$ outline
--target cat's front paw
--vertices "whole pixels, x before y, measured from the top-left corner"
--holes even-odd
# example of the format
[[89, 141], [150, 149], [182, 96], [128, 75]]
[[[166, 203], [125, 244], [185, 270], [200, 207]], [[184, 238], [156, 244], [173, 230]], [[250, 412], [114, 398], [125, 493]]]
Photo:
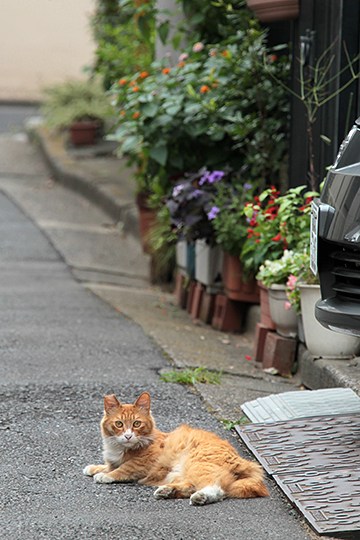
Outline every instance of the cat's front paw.
[[117, 480], [114, 480], [112, 477], [105, 473], [101, 472], [98, 473], [93, 476], [95, 483], [113, 483]]
[[93, 472], [94, 466], [92, 465], [87, 465], [83, 470], [83, 474], [87, 476], [93, 476], [94, 474], [94, 470]]

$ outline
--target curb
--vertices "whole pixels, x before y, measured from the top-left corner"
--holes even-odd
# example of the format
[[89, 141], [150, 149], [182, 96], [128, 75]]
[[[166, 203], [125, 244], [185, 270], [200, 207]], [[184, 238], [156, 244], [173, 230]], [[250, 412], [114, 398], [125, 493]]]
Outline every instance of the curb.
[[109, 193], [114, 184], [110, 182], [104, 185], [99, 184], [96, 178], [76, 172], [73, 169], [79, 170], [79, 164], [66, 153], [64, 149], [63, 139], [51, 137], [45, 127], [28, 127], [27, 132], [30, 140], [37, 144], [45, 161], [56, 180], [63, 185], [81, 194], [89, 200], [104, 210], [114, 221], [123, 223], [125, 232], [132, 234], [136, 239], [140, 239], [137, 208], [135, 202], [125, 203], [116, 198], [113, 193]]

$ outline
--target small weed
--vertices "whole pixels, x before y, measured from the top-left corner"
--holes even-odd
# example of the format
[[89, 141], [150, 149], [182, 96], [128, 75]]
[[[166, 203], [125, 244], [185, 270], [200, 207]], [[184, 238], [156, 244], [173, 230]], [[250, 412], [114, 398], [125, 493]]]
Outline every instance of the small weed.
[[226, 419], [222, 419], [221, 421], [225, 428], [225, 429], [230, 430], [235, 429], [233, 428], [237, 425], [244, 425], [250, 423], [249, 419], [245, 416], [242, 416], [241, 418], [235, 421], [233, 421]]
[[177, 383], [188, 385], [194, 385], [195, 383], [212, 384], [220, 384], [221, 380], [222, 372], [211, 371], [203, 367], [198, 367], [196, 368], [187, 368], [180, 370], [175, 370], [167, 372], [161, 374], [160, 377], [164, 382]]

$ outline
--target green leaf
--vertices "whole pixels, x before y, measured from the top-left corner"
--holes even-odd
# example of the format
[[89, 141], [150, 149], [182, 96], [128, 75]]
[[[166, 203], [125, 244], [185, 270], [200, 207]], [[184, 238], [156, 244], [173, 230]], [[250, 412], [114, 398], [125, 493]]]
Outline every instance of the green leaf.
[[169, 20], [167, 20], [163, 22], [157, 27], [157, 32], [161, 41], [164, 45], [166, 44], [170, 29], [170, 25]]
[[155, 117], [158, 111], [158, 106], [154, 103], [146, 103], [141, 109], [144, 116], [151, 118]]
[[150, 150], [149, 154], [152, 159], [158, 163], [163, 166], [165, 166], [166, 162], [167, 162], [168, 150], [166, 145], [165, 144], [161, 144], [150, 149]]

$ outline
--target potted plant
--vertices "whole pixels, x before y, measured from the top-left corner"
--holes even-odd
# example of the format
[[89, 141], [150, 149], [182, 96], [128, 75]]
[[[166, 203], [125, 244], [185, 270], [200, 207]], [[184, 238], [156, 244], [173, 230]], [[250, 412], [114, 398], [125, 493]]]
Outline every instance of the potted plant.
[[290, 276], [298, 269], [303, 260], [304, 256], [302, 252], [296, 252], [284, 250], [282, 257], [274, 261], [270, 260], [266, 260], [260, 268], [256, 277], [269, 290], [269, 305], [271, 317], [275, 324], [277, 332], [284, 337], [296, 337], [298, 326], [297, 314], [287, 296], [287, 291], [286, 287]]
[[[253, 198], [253, 202], [246, 204], [244, 208], [244, 212], [248, 220], [247, 237], [243, 245], [240, 257], [246, 271], [257, 274], [261, 265], [266, 261], [279, 260], [283, 256], [284, 250], [301, 251], [308, 245], [309, 239], [311, 200], [317, 193], [308, 191], [305, 185], [294, 188], [290, 188], [282, 196], [275, 186], [272, 186]], [[275, 326], [270, 314], [268, 288], [259, 280], [260, 293], [261, 323], [272, 330]]]
[[222, 171], [208, 171], [205, 167], [194, 174], [190, 174], [172, 188], [171, 195], [165, 200], [170, 216], [170, 223], [174, 232], [178, 235], [179, 240], [177, 248], [177, 256], [182, 255], [182, 260], [177, 259], [180, 266], [184, 267], [186, 261], [187, 272], [189, 276], [208, 286], [220, 281], [221, 269], [221, 259], [222, 255], [219, 248], [215, 244], [215, 236], [212, 222], [219, 210], [214, 204], [214, 196], [217, 184], [226, 174]]
[[105, 126], [106, 122], [110, 120], [114, 112], [109, 99], [102, 87], [95, 81], [70, 80], [63, 83], [54, 85], [45, 89], [45, 98], [42, 110], [46, 123], [50, 128], [58, 130], [69, 130], [71, 142], [75, 145], [79, 145], [94, 144], [97, 136], [101, 133]]

